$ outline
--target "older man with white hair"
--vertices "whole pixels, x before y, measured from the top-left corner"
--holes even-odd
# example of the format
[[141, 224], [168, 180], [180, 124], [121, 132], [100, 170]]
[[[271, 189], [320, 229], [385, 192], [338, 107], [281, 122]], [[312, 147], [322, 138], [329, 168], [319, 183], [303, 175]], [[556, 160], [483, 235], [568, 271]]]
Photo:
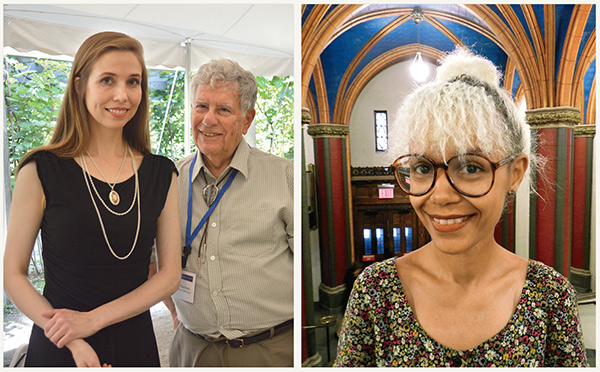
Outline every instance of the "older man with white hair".
[[170, 366], [293, 366], [293, 167], [291, 162], [250, 147], [243, 138], [254, 119], [257, 88], [255, 77], [234, 61], [223, 59], [211, 61], [201, 66], [192, 81], [192, 130], [197, 152], [176, 163], [179, 172], [180, 216], [184, 246], [182, 250], [182, 278], [179, 291], [173, 296], [174, 306], [170, 299], [165, 301], [171, 310], [176, 328], [169, 356]]

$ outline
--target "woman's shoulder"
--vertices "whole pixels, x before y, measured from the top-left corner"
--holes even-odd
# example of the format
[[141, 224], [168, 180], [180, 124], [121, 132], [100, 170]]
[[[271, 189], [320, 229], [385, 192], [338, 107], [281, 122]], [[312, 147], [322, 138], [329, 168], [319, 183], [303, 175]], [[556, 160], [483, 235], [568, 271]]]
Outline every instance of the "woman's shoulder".
[[567, 278], [555, 269], [541, 262], [530, 259], [527, 272], [527, 279], [530, 283], [530, 289], [542, 292], [547, 300], [564, 298], [567, 297], [575, 297], [576, 295], [574, 288]]
[[39, 176], [42, 177], [42, 174], [46, 174], [51, 177], [58, 171], [61, 172], [66, 169], [70, 169], [70, 162], [74, 159], [66, 157], [62, 157], [49, 150], [43, 149], [34, 150], [24, 156], [18, 169], [22, 169], [26, 166], [32, 164], [36, 164], [37, 171]]
[[69, 158], [63, 158], [48, 150], [34, 150], [25, 156], [21, 165], [21, 168], [32, 161], [38, 162], [39, 161], [52, 161], [65, 160]]
[[146, 153], [148, 154], [145, 154], [145, 158], [153, 162], [168, 164], [174, 164], [172, 160], [165, 156], [157, 154], [150, 153]]
[[169, 173], [176, 172], [178, 175], [178, 172], [173, 161], [166, 156], [156, 154], [148, 153], [144, 155], [144, 161], [147, 161], [151, 167], [156, 169], [160, 171], [161, 170]]
[[398, 257], [392, 257], [371, 264], [364, 269], [363, 272], [366, 275], [373, 275], [390, 274], [395, 268], [395, 261]]
[[551, 281], [561, 283], [568, 283], [568, 280], [560, 273], [555, 269], [546, 264], [539, 261], [533, 260], [529, 260], [527, 274], [529, 279], [538, 282], [544, 282]]
[[367, 284], [380, 285], [384, 282], [389, 281], [400, 282], [396, 280], [397, 278], [397, 273], [395, 263], [396, 257], [392, 257], [372, 264], [366, 267], [357, 278], [357, 281]]

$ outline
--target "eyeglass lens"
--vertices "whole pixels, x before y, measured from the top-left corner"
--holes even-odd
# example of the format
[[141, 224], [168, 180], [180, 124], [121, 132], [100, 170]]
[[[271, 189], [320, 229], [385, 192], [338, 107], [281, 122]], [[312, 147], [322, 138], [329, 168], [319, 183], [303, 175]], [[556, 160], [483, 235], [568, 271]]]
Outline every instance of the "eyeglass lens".
[[[447, 173], [454, 186], [458, 191], [466, 194], [475, 196], [484, 194], [488, 192], [492, 185], [494, 176], [494, 170], [490, 161], [483, 157], [475, 155], [462, 155], [451, 158], [448, 163], [447, 168]], [[410, 155], [399, 158], [396, 162], [394, 167], [399, 184], [405, 191], [411, 194], [425, 194], [431, 189], [434, 183], [436, 175], [436, 165], [426, 158], [422, 156], [414, 155]]]

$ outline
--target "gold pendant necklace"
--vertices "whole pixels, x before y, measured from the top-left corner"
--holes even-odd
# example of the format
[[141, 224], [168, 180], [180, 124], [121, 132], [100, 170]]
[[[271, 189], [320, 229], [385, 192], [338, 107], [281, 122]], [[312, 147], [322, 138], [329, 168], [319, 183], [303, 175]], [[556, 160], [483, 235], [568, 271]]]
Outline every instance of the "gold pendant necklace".
[[120, 197], [118, 193], [117, 193], [113, 188], [109, 194], [109, 199], [112, 204], [116, 206], [117, 205], [120, 203]]
[[[93, 184], [92, 176], [90, 175], [83, 155], [80, 155], [83, 166], [82, 169], [87, 188], [98, 217], [105, 240], [110, 251], [114, 257], [120, 260], [125, 260], [131, 255], [136, 245], [139, 236], [141, 217], [140, 208], [141, 200], [140, 202], [139, 182], [137, 168], [133, 154], [130, 148], [126, 147], [132, 159], [132, 165], [134, 170], [135, 184], [134, 194], [132, 203], [129, 209], [122, 213], [114, 212], [106, 205]], [[137, 224], [135, 237], [131, 249], [127, 255], [123, 256], [118, 256], [114, 251], [108, 239], [105, 227], [100, 213], [92, 192], [92, 188], [93, 188], [98, 198], [106, 208], [108, 210], [112, 213], [118, 216], [122, 216], [126, 214], [131, 210], [137, 198]]]
[[127, 154], [127, 147], [124, 151], [124, 156], [119, 171], [115, 180], [111, 185], [107, 178], [103, 173], [93, 158], [86, 149], [86, 153], [107, 184], [108, 184], [111, 189], [109, 193], [109, 201], [116, 207], [120, 202], [120, 197], [118, 193], [114, 189], [118, 180], [124, 165]]
[[[125, 215], [131, 211], [134, 205], [136, 200], [135, 195], [130, 206], [126, 211], [122, 212], [117, 212], [112, 210], [104, 201], [101, 197], [93, 181], [93, 178], [89, 172], [88, 166], [84, 156], [81, 154], [81, 160], [86, 177], [86, 183], [89, 176], [89, 182], [96, 195], [104, 207], [111, 213], [118, 216], [122, 216]], [[132, 163], [134, 167], [134, 172], [137, 176], [137, 171], [134, 158], [130, 148], [127, 146], [126, 150], [129, 152], [132, 158]]]

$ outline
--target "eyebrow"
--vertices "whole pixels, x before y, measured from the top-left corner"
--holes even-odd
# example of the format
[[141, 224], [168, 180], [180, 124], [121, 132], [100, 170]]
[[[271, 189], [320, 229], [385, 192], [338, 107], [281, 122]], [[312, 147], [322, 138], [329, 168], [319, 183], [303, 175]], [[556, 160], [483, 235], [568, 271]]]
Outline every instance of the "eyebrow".
[[[101, 75], [98, 76], [109, 76], [113, 77], [118, 75], [114, 73], [109, 71], [106, 71], [99, 74]], [[130, 74], [129, 77], [137, 77], [141, 78], [142, 75], [138, 73], [133, 73], [135, 74]]]
[[[233, 109], [235, 106], [234, 104], [224, 103], [219, 103], [215, 105], [219, 108], [223, 108], [222, 107]], [[194, 104], [207, 103], [209, 103], [205, 100], [204, 100], [197, 98], [194, 102]]]
[[465, 153], [466, 154], [484, 154], [484, 152], [478, 147], [472, 149], [468, 149]]

